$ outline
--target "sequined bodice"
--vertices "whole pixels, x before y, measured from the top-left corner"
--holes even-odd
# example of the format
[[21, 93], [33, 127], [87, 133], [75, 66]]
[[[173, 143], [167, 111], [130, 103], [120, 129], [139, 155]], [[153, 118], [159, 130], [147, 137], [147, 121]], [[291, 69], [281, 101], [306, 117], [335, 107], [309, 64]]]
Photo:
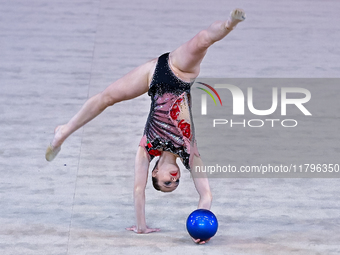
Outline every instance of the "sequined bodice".
[[169, 53], [166, 53], [159, 57], [158, 62], [156, 66], [152, 81], [151, 82], [148, 94], [153, 98], [155, 94], [161, 95], [165, 93], [170, 93], [178, 96], [184, 92], [190, 94], [190, 90], [192, 83], [185, 82], [175, 76], [169, 65]]
[[168, 65], [169, 52], [159, 57], [151, 84], [148, 93], [151, 97], [151, 104], [150, 111], [143, 135], [146, 136], [147, 142], [146, 149], [151, 156], [159, 156], [163, 150], [172, 152], [182, 158], [184, 164], [189, 170], [189, 161], [191, 148], [195, 140], [193, 123], [191, 115], [191, 107], [190, 88], [192, 84], [183, 81], [176, 77]]

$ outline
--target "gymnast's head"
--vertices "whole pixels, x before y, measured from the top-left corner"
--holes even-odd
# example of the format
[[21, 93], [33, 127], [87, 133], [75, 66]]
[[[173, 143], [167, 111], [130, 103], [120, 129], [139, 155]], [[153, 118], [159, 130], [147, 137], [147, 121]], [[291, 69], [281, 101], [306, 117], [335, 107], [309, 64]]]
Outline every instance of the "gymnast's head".
[[178, 187], [179, 183], [180, 173], [180, 169], [176, 163], [171, 163], [165, 162], [161, 160], [161, 164], [160, 162], [160, 158], [156, 163], [153, 170], [152, 171], [152, 180], [154, 188], [159, 191], [166, 192], [172, 192]]

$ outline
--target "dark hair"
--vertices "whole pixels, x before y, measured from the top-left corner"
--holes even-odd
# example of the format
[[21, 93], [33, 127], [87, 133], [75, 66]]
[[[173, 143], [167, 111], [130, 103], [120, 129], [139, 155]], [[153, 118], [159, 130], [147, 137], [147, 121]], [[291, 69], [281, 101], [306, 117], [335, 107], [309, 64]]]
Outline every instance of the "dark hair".
[[[159, 191], [161, 190], [159, 185], [158, 183], [158, 179], [156, 177], [152, 177], [152, 181], [153, 185], [154, 188]], [[158, 165], [159, 159], [158, 159], [152, 171], [154, 171]]]

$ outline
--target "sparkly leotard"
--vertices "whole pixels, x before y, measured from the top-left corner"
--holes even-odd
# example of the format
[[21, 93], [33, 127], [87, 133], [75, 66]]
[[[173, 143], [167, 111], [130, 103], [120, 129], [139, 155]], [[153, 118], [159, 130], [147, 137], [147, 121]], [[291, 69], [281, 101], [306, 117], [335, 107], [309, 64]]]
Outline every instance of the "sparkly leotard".
[[145, 128], [143, 137], [140, 144], [147, 152], [150, 161], [156, 156], [161, 155], [161, 151], [168, 151], [180, 157], [185, 167], [189, 170], [191, 169], [192, 161], [194, 155], [199, 156], [195, 139], [194, 128], [191, 111], [191, 105], [190, 90], [192, 83], [185, 82], [176, 77], [169, 66], [169, 52], [159, 57], [148, 93], [151, 98], [151, 106], [150, 111]]

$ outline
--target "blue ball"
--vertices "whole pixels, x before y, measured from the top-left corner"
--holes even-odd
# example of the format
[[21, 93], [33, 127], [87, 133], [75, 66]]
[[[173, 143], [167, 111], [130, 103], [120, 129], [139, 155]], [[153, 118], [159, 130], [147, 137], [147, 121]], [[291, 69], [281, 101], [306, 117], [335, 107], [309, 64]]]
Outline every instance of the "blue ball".
[[189, 235], [195, 239], [199, 239], [202, 241], [204, 241], [212, 237], [216, 234], [218, 227], [218, 222], [216, 217], [211, 211], [204, 209], [197, 209], [190, 214], [187, 220], [186, 225]]

